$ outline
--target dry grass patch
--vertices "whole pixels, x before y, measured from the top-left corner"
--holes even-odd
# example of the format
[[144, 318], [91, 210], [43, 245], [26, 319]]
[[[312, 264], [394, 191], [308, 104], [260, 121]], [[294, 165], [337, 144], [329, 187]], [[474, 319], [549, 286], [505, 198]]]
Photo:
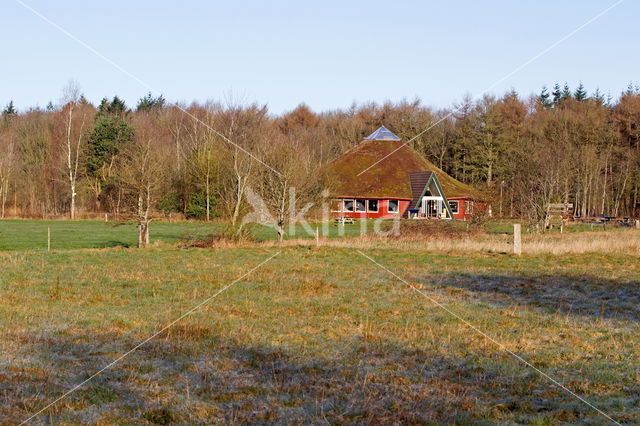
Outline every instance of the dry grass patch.
[[[450, 236], [440, 231], [433, 234], [402, 234], [396, 237], [378, 236], [369, 234], [358, 237], [340, 240], [332, 239], [323, 239], [320, 244], [327, 247], [366, 249], [390, 249], [406, 251], [464, 252], [511, 253], [513, 249], [513, 236], [503, 234], [491, 234], [476, 232], [470, 234], [458, 232]], [[541, 254], [615, 253], [626, 254], [640, 254], [640, 231], [634, 230], [615, 230], [607, 231], [558, 234], [523, 234], [523, 253], [532, 255]], [[310, 242], [306, 240], [287, 240], [280, 245], [291, 246], [309, 246]], [[280, 244], [269, 242], [260, 245], [274, 248]]]
[[[266, 422], [302, 424], [328, 423], [469, 423], [602, 423], [598, 414], [508, 355], [350, 248], [307, 247], [280, 247], [282, 254], [198, 311], [175, 325], [37, 419], [38, 423], [225, 423]], [[0, 289], [0, 375], [0, 415], [8, 424], [21, 421], [277, 251], [256, 245], [221, 249], [165, 249], [26, 254], [19, 266], [0, 256], [4, 282]], [[507, 255], [496, 253], [386, 249], [380, 243], [366, 253], [540, 368], [557, 378], [620, 421], [640, 422], [640, 387], [635, 366], [640, 364], [640, 270], [634, 256], [622, 254]]]

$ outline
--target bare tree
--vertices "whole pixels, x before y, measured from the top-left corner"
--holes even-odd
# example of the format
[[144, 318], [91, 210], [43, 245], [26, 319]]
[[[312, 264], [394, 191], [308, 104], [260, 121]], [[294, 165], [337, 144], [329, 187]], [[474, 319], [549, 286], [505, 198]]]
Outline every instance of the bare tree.
[[247, 208], [245, 197], [245, 192], [255, 174], [257, 167], [264, 167], [264, 165], [258, 165], [254, 156], [247, 153], [255, 152], [260, 140], [263, 129], [267, 122], [267, 108], [256, 105], [245, 107], [231, 105], [224, 108], [216, 105], [214, 128], [223, 129], [228, 139], [234, 142], [232, 145], [218, 137], [218, 153], [216, 165], [216, 191], [222, 207], [230, 225], [230, 232], [237, 236], [241, 234], [243, 227], [241, 219]]
[[136, 134], [134, 140], [125, 147], [120, 159], [118, 175], [122, 185], [127, 192], [130, 208], [134, 212], [137, 224], [138, 234], [138, 248], [146, 247], [150, 241], [150, 225], [154, 208], [162, 194], [162, 190], [166, 182], [167, 172], [167, 153], [162, 144], [161, 137], [150, 119], [142, 118], [136, 124]]
[[206, 221], [209, 222], [211, 218], [211, 203], [217, 156], [215, 155], [216, 147], [216, 134], [211, 130], [214, 124], [212, 121], [212, 113], [207, 109], [206, 113], [201, 119], [204, 125], [200, 122], [192, 121], [191, 124], [184, 133], [188, 134], [188, 140], [189, 140], [187, 156], [190, 173], [193, 178], [197, 182], [197, 186], [203, 186], [205, 197]]
[[83, 142], [86, 142], [85, 125], [87, 118], [87, 113], [86, 108], [82, 108], [81, 102], [82, 98], [78, 84], [71, 80], [63, 90], [63, 107], [61, 113], [64, 117], [65, 122], [64, 141], [64, 149], [66, 172], [70, 194], [70, 220], [76, 219], [76, 202], [80, 159], [83, 149]]
[[311, 146], [303, 146], [296, 137], [282, 135], [274, 131], [266, 133], [260, 147], [261, 156], [272, 168], [262, 167], [257, 170], [256, 190], [275, 221], [274, 226], [277, 232], [279, 241], [284, 240], [286, 225], [298, 219], [298, 215], [307, 212], [304, 205], [308, 206], [319, 199], [322, 185], [319, 179], [321, 165], [314, 157]]
[[16, 157], [15, 148], [15, 141], [11, 129], [8, 128], [0, 133], [0, 218], [4, 219], [6, 212], [6, 204], [8, 196], [10, 180], [14, 173]]

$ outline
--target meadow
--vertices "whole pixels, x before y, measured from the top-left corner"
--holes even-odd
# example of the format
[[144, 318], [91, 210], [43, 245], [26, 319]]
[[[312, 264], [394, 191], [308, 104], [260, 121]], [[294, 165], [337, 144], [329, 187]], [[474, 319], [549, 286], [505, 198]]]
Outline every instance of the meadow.
[[[29, 421], [35, 423], [169, 424], [174, 423], [318, 423], [603, 424], [611, 421], [594, 406], [619, 423], [640, 423], [640, 268], [637, 230], [623, 230], [527, 236], [540, 247], [519, 257], [509, 254], [508, 245], [492, 247], [484, 241], [507, 242], [508, 224], [495, 224], [490, 233], [432, 240], [380, 240], [356, 235], [357, 226], [348, 229], [349, 239], [326, 239], [318, 248], [313, 240], [292, 240], [279, 246], [266, 232], [259, 242], [204, 248], [180, 248], [179, 241], [190, 235], [209, 235], [212, 224], [154, 224], [159, 242], [147, 249], [125, 248], [135, 240], [135, 228], [94, 222], [1, 221], [0, 228], [0, 423], [21, 423], [154, 333], [160, 334], [74, 392]], [[60, 245], [48, 253], [39, 241], [48, 226]], [[229, 285], [226, 290], [166, 330], [162, 328]], [[535, 366], [588, 402], [583, 402], [521, 361]], [[583, 250], [587, 241], [598, 241], [596, 249]], [[560, 255], [550, 248], [565, 247]], [[605, 250], [607, 240], [616, 250]]]
[[[28, 220], [13, 219], [9, 220], [0, 220], [0, 251], [47, 250], [49, 232], [51, 236], [51, 250], [122, 247], [127, 248], [136, 246], [137, 232], [135, 222], [110, 222], [91, 220], [74, 221], [62, 220]], [[204, 238], [210, 235], [218, 235], [224, 233], [226, 225], [220, 222], [151, 222], [151, 242], [172, 244], [192, 239]], [[254, 224], [246, 225], [250, 230], [252, 241], [257, 242], [273, 240], [277, 239], [276, 231], [271, 227]], [[356, 236], [361, 233], [360, 227], [357, 223], [343, 226], [332, 225], [328, 227], [328, 238], [334, 238]], [[304, 238], [313, 238], [314, 234], [308, 234], [302, 226], [298, 225], [295, 229], [295, 234]], [[313, 224], [312, 229], [322, 226], [318, 224]]]

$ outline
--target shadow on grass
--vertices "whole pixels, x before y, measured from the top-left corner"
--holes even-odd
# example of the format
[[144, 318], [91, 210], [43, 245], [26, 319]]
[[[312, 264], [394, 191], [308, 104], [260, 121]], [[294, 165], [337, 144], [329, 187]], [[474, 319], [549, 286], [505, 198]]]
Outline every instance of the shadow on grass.
[[[276, 423], [280, 424], [335, 423], [384, 424], [483, 423], [506, 422], [601, 420], [588, 407], [548, 384], [533, 372], [498, 355], [485, 364], [473, 356], [463, 359], [378, 341], [366, 341], [363, 337], [327, 342], [335, 356], [325, 354], [299, 355], [274, 346], [241, 345], [213, 333], [208, 327], [187, 324], [153, 340], [34, 420], [41, 422], [98, 423]], [[12, 359], [1, 375], [0, 386], [4, 399], [0, 407], [0, 417], [9, 423], [22, 421], [113, 360], [137, 343], [120, 334], [68, 334], [12, 337], [20, 346], [25, 356]]]
[[[503, 276], [475, 274], [465, 274], [463, 275], [447, 275], [436, 281], [439, 285], [464, 289], [473, 292], [482, 300], [498, 306], [527, 305], [550, 312], [610, 319], [622, 319], [640, 321], [640, 282], [636, 281], [558, 275], [524, 276]], [[433, 285], [433, 278], [422, 282]]]
[[123, 241], [111, 240], [103, 242], [97, 247], [100, 248], [110, 248], [117, 247], [130, 248], [132, 244]]

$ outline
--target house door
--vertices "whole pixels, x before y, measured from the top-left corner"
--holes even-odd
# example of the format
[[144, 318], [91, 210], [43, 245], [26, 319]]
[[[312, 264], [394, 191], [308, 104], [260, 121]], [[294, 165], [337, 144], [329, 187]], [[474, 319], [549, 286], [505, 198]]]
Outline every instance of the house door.
[[438, 200], [427, 200], [426, 211], [426, 215], [429, 217], [439, 217], [439, 211], [441, 210], [440, 201]]
[[427, 217], [440, 218], [443, 210], [443, 201], [442, 197], [424, 196], [422, 204], [422, 214]]

